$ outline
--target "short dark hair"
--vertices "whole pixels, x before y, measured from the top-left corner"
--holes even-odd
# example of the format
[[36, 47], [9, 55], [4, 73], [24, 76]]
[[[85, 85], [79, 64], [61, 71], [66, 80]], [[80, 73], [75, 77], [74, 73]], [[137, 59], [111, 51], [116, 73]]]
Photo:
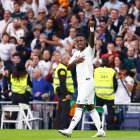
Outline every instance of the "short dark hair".
[[118, 36], [117, 35], [115, 39], [119, 38], [123, 39], [123, 36], [119, 35]]
[[3, 38], [4, 35], [8, 35], [6, 36], [10, 37], [8, 33], [4, 32], [2, 35]]
[[76, 20], [77, 18], [80, 23], [81, 21], [81, 19], [79, 15], [77, 14], [72, 14], [71, 17], [74, 16], [76, 17]]
[[14, 36], [10, 36], [9, 41], [12, 39], [16, 42], [14, 43], [17, 44], [17, 40]]
[[21, 58], [20, 54], [16, 52], [17, 53], [15, 53], [11, 56], [14, 57], [16, 56]]
[[18, 2], [15, 1], [13, 4], [14, 5], [19, 5], [20, 6]]
[[82, 33], [77, 33], [76, 37], [84, 37], [86, 40], [86, 35]]
[[92, 6], [94, 6], [94, 2], [90, 0], [88, 0], [85, 2]]
[[109, 66], [109, 58], [108, 57], [104, 57], [102, 60], [102, 62], [101, 66]]
[[53, 36], [59, 37], [60, 39], [61, 36], [59, 31], [55, 32], [54, 31]]
[[102, 18], [98, 21], [101, 22], [107, 23], [105, 19]]
[[136, 17], [132, 14], [128, 14], [127, 17], [130, 17], [133, 21], [135, 18]]
[[103, 26], [99, 25], [97, 25], [96, 28], [98, 27], [103, 28]]
[[115, 11], [119, 12], [119, 10], [115, 9], [111, 9], [110, 12], [114, 10]]
[[26, 44], [26, 38], [24, 37], [20, 37], [20, 39], [22, 39]]

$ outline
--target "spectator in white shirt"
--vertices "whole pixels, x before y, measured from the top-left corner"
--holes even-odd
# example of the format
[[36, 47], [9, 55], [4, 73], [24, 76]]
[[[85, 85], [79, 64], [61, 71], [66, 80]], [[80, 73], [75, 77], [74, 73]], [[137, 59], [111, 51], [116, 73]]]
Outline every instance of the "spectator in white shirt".
[[131, 8], [129, 10], [129, 14], [133, 14], [134, 16], [138, 16], [139, 15], [140, 1], [140, 0], [135, 0], [135, 4], [131, 6]]
[[4, 61], [6, 61], [10, 59], [14, 45], [12, 44], [10, 44], [8, 43], [9, 39], [9, 35], [6, 33], [5, 32], [2, 36], [2, 42], [0, 44], [0, 58]]
[[26, 14], [28, 7], [27, 6], [27, 2], [26, 4], [25, 0], [19, 0], [17, 1], [20, 7], [20, 11], [23, 12], [25, 12]]
[[94, 5], [93, 1], [89, 0], [87, 0], [85, 3], [85, 17], [88, 18], [92, 15], [93, 15], [93, 9]]
[[120, 10], [122, 4], [123, 3], [117, 0], [111, 0], [107, 2], [105, 2], [104, 7], [106, 7], [110, 12], [111, 9], [115, 9]]
[[25, 65], [26, 69], [32, 79], [33, 76], [33, 71], [35, 68], [39, 68], [39, 64], [38, 66], [40, 59], [38, 55], [34, 55], [32, 58], [32, 60], [28, 60]]
[[27, 9], [28, 9], [32, 8], [34, 12], [35, 15], [33, 16], [36, 17], [38, 16], [38, 3], [37, 5], [36, 0], [25, 0], [27, 4]]
[[11, 16], [11, 12], [9, 10], [5, 10], [4, 13], [4, 19], [0, 21], [0, 38], [4, 32], [4, 31], [10, 22], [12, 21]]
[[4, 9], [4, 10], [8, 10], [12, 13], [14, 10], [13, 6], [14, 0], [1, 0], [2, 5]]
[[71, 45], [69, 46], [73, 47], [75, 39], [77, 32], [76, 33], [76, 28], [72, 27], [71, 27], [69, 32], [69, 36], [67, 37], [63, 40], [59, 37], [60, 36], [56, 34], [58, 33], [54, 33], [53, 36], [52, 40], [54, 41], [47, 40], [46, 42], [51, 45], [54, 45], [56, 48], [56, 50], [60, 51], [62, 55], [65, 51], [65, 47], [68, 45]]
[[33, 32], [34, 38], [31, 43], [31, 50], [33, 50], [36, 44], [37, 40], [39, 40], [40, 32], [40, 30], [36, 28], [32, 30], [34, 31]]
[[129, 27], [128, 30], [130, 30], [133, 34], [136, 30], [136, 25], [134, 24], [135, 16], [132, 14], [128, 14], [126, 17], [126, 23], [127, 23]]
[[43, 76], [49, 75], [48, 74], [49, 69], [51, 64], [51, 63], [50, 59], [51, 61], [51, 55], [49, 50], [45, 49], [43, 52], [42, 56], [42, 60], [39, 61], [39, 64], [38, 64], [41, 69], [42, 70], [44, 70], [42, 72]]
[[22, 37], [25, 36], [25, 32], [21, 25], [21, 20], [19, 19], [14, 19], [12, 23], [9, 24], [6, 30], [6, 31], [10, 36], [14, 36], [17, 40], [19, 40], [21, 36]]
[[116, 76], [118, 80], [118, 86], [117, 90], [115, 94], [115, 100], [114, 100], [116, 104], [124, 104], [129, 103], [131, 102], [131, 98], [132, 92], [134, 85], [134, 79], [130, 76], [126, 74], [127, 72], [127, 68], [125, 66], [121, 65], [120, 67], [120, 71]]
[[26, 0], [27, 5], [27, 9], [28, 9], [32, 8], [34, 12], [35, 15], [33, 16], [36, 17], [38, 16], [39, 9], [41, 8], [45, 9], [45, 11], [48, 15], [47, 7], [46, 9], [46, 4], [45, 0]]
[[53, 82], [54, 74], [54, 72], [58, 64], [60, 63], [61, 55], [60, 51], [57, 50], [53, 52], [51, 59], [51, 64], [48, 71], [48, 75], [46, 76], [47, 82], [48, 80], [51, 84]]

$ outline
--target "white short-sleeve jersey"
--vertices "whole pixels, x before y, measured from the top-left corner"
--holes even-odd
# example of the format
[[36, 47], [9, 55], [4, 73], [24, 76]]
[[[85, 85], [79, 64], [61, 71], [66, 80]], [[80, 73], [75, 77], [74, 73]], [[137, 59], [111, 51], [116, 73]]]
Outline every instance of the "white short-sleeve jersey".
[[84, 57], [85, 59], [83, 62], [76, 65], [77, 78], [77, 82], [80, 83], [80, 82], [84, 82], [88, 79], [92, 80], [93, 78], [93, 63], [94, 53], [96, 51], [89, 46], [87, 48], [82, 51], [76, 51], [71, 58], [69, 62], [69, 64], [73, 62], [76, 58], [80, 57]]
[[14, 47], [14, 45], [12, 44], [6, 43], [8, 44], [3, 44], [1, 41], [0, 46], [0, 58], [5, 61], [9, 60], [12, 54], [12, 51]]
[[13, 25], [13, 23], [10, 23], [7, 28], [6, 32], [11, 36], [13, 36], [18, 40], [21, 38], [19, 37], [24, 37], [25, 35], [25, 31], [21, 28], [19, 28], [19, 29], [15, 31]]

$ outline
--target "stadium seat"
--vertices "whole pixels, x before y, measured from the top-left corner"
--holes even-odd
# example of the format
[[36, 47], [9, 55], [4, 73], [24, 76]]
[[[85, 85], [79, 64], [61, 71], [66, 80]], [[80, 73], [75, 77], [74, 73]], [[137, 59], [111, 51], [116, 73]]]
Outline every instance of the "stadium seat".
[[[89, 112], [86, 110], [83, 112], [82, 123], [81, 130], [85, 130], [85, 125], [86, 125], [89, 124], [87, 125], [94, 124], [93, 120], [88, 118], [90, 118]], [[102, 107], [98, 106], [95, 106], [96, 109], [100, 116], [102, 124], [102, 128], [106, 129], [105, 128], [105, 111], [106, 113], [105, 109], [106, 111], [106, 106]]]
[[124, 119], [123, 123], [122, 124], [122, 129], [125, 130], [139, 130], [140, 128], [140, 113], [139, 112], [135, 113], [129, 112], [131, 113], [126, 113]]
[[[2, 108], [1, 124], [1, 128], [2, 130], [4, 128], [4, 124], [7, 123], [15, 123], [16, 124], [16, 128], [18, 129], [22, 129], [21, 122], [22, 124], [22, 116], [20, 108], [18, 105], [3, 105]], [[14, 120], [12, 120], [11, 116], [13, 112], [17, 112], [18, 114], [18, 116], [16, 120], [12, 119]]]
[[34, 117], [32, 112], [29, 106], [29, 105], [21, 103], [19, 103], [19, 106], [21, 110], [22, 116], [22, 121], [24, 126], [25, 124], [25, 128], [28, 127], [30, 129], [32, 129], [33, 122], [35, 125], [36, 129], [38, 129], [37, 122], [35, 122], [41, 120], [41, 121], [44, 119], [40, 118], [36, 118]]

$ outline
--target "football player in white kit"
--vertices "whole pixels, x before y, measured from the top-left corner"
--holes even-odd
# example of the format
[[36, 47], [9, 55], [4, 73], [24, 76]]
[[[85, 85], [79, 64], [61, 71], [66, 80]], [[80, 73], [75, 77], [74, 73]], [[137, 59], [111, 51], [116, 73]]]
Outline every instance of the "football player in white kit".
[[90, 34], [89, 43], [88, 47], [87, 44], [86, 39], [84, 34], [77, 34], [76, 38], [76, 42], [79, 50], [74, 53], [69, 62], [68, 67], [69, 69], [75, 65], [76, 65], [76, 69], [78, 86], [78, 95], [76, 105], [76, 110], [74, 116], [71, 121], [69, 128], [62, 130], [58, 130], [58, 132], [64, 135], [69, 137], [73, 134], [72, 133], [73, 130], [80, 120], [82, 115], [82, 112], [85, 105], [86, 107], [90, 113], [90, 115], [93, 120], [98, 131], [96, 135], [93, 137], [103, 137], [106, 135], [104, 131], [101, 127], [101, 123], [100, 118], [98, 113], [94, 108], [94, 95], [95, 97], [94, 88], [93, 70], [93, 66], [94, 50], [95, 52], [94, 45], [94, 22], [91, 17], [89, 22], [90, 30]]

